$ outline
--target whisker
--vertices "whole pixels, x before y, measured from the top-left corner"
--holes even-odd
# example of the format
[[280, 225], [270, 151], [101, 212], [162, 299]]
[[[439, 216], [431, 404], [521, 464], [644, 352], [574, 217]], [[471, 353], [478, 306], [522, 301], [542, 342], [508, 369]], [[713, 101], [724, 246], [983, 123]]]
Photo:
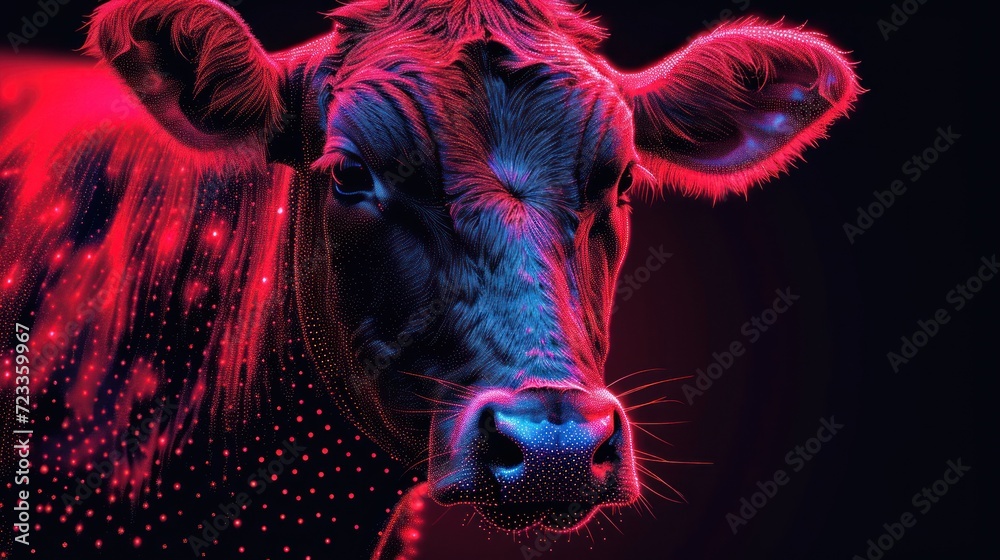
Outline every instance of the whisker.
[[647, 468], [640, 465], [636, 465], [638, 469], [662, 484], [668, 488], [678, 496], [684, 503], [688, 503], [685, 496], [657, 475]]
[[634, 393], [651, 387], [663, 384], [668, 383], [690, 379], [694, 378], [693, 374], [686, 376], [662, 380], [660, 380], [642, 385], [624, 392], [618, 395], [619, 398], [623, 398]]
[[[673, 464], [696, 465], [711, 465], [715, 463], [709, 462], [687, 461], [682, 461], [668, 460], [659, 456], [638, 449], [634, 450], [637, 459], [650, 462]], [[641, 458], [640, 454], [646, 456]]]
[[638, 502], [644, 505], [654, 519], [656, 519], [655, 513], [653, 511], [650, 503], [646, 497], [639, 494], [637, 502]]
[[396, 370], [400, 373], [411, 376], [433, 381], [447, 386], [466, 394], [471, 394], [472, 392], [470, 388], [461, 385], [453, 382], [425, 375], [401, 370]]
[[624, 535], [624, 534], [621, 530], [610, 518], [603, 510], [598, 510], [605, 519], [621, 534]]
[[640, 481], [640, 483], [645, 489], [658, 496], [670, 502], [675, 503], [686, 503], [663, 495], [658, 492], [645, 483]]
[[441, 453], [430, 455], [421, 459], [420, 459], [406, 467], [402, 473], [405, 474], [414, 468], [425, 462], [429, 463], [432, 459], [443, 456], [448, 454], [448, 452], [441, 452]]
[[[420, 452], [420, 454], [422, 454], [430, 451], [430, 444], [429, 444], [423, 448]], [[639, 451], [638, 449], [637, 451]]]
[[637, 468], [642, 472], [653, 479], [666, 485], [666, 482], [648, 468], [637, 464]]
[[709, 462], [687, 461], [678, 461], [668, 460], [657, 458], [636, 457], [640, 460], [652, 463], [674, 464], [687, 465], [712, 465], [715, 463]]
[[627, 375], [618, 379], [607, 385], [609, 389], [614, 385], [624, 380], [640, 374], [645, 373], [656, 371], [668, 371], [664, 368], [651, 368], [634, 372]]
[[628, 508], [635, 511], [637, 515], [641, 518], [644, 513], [640, 507], [641, 504], [637, 498], [636, 500], [624, 507]]
[[431, 524], [435, 525], [442, 520], [445, 515], [449, 512], [455, 508], [453, 508], [447, 507], [449, 508], [444, 508], [444, 512]]
[[634, 502], [628, 506], [631, 510], [633, 510], [637, 513], [638, 517], [642, 518], [643, 517], [643, 513], [641, 509], [640, 509], [637, 501], [635, 502]]
[[637, 425], [635, 427], [657, 440], [669, 446], [673, 447], [673, 444], [665, 440], [654, 434], [645, 428]]
[[642, 518], [644, 514], [643, 508], [646, 505], [643, 503], [641, 493], [640, 493], [636, 500], [628, 506], [632, 509]]
[[634, 449], [634, 453], [638, 456], [643, 454], [645, 460], [657, 460], [666, 462], [667, 460], [657, 455], [638, 449]]
[[440, 404], [444, 406], [456, 408], [462, 406], [460, 404], [431, 398], [426, 396], [417, 394], [416, 396], [420, 398], [436, 404]]
[[646, 403], [645, 403], [626, 408], [625, 407], [626, 412], [630, 412], [648, 406], [658, 404], [667, 404], [671, 403], [680, 404], [684, 404], [683, 402], [675, 399], [666, 399], [662, 397]]
[[457, 467], [456, 469], [446, 474], [439, 477], [437, 477], [441, 480], [449, 479], [457, 474], [463, 470], [463, 468], [461, 467]]

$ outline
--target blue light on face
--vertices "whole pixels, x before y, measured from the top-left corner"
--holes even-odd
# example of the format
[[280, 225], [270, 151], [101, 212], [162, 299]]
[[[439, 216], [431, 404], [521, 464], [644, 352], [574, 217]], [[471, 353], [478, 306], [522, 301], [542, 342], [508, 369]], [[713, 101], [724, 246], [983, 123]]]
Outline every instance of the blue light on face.
[[804, 92], [798, 87], [794, 88], [789, 96], [792, 101], [804, 101], [805, 97]]
[[525, 465], [522, 463], [513, 467], [493, 466], [495, 477], [503, 484], [511, 484], [518, 479], [523, 477], [525, 472]]

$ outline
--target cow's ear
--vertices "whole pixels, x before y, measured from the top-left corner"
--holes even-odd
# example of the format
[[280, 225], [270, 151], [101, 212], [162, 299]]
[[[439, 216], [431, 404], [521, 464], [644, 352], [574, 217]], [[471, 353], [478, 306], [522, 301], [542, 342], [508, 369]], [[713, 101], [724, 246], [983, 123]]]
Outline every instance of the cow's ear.
[[644, 165], [659, 183], [686, 193], [718, 199], [729, 193], [742, 193], [786, 170], [807, 148], [821, 138], [832, 121], [846, 113], [861, 90], [851, 62], [819, 34], [746, 20], [721, 27], [697, 39], [682, 50], [649, 69], [634, 73], [611, 72], [633, 103], [636, 147]]
[[262, 147], [279, 127], [283, 110], [280, 91], [281, 71], [232, 8], [213, 0], [113, 0], [98, 8], [92, 18], [85, 48], [91, 53], [107, 61], [124, 79], [155, 118], [171, 133], [184, 143], [201, 149], [214, 149], [248, 144]]

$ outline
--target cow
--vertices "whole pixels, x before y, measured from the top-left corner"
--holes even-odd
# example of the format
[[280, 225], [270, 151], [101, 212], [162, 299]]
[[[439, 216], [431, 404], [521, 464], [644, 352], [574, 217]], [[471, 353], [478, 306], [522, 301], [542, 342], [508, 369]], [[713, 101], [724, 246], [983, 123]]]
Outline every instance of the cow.
[[333, 31], [293, 49], [267, 53], [235, 11], [216, 0], [111, 0], [98, 8], [89, 24], [85, 50], [102, 61], [99, 67], [71, 65], [61, 70], [62, 92], [22, 93], [17, 86], [46, 81], [31, 69], [3, 92], [9, 119], [0, 148], [4, 204], [0, 319], [7, 330], [37, 300], [34, 334], [45, 344], [32, 383], [40, 387], [67, 370], [66, 405], [77, 418], [94, 418], [98, 390], [117, 365], [117, 351], [134, 335], [126, 384], [116, 394], [121, 426], [138, 404], [163, 391], [180, 364], [164, 341], [169, 313], [208, 313], [199, 357], [186, 362], [197, 377], [182, 388], [179, 415], [150, 445], [182, 439], [185, 423], [203, 413], [227, 419], [252, 400], [253, 386], [270, 373], [265, 355], [281, 341], [300, 335], [312, 369], [349, 420], [401, 462], [425, 459], [428, 479], [401, 500], [374, 557], [393, 558], [412, 547], [405, 532], [419, 501], [470, 505], [501, 530], [576, 531], [601, 508], [632, 504], [641, 494], [630, 419], [604, 380], [615, 285], [629, 244], [631, 200], [673, 193], [716, 201], [751, 189], [785, 171], [853, 105], [861, 90], [852, 62], [817, 32], [749, 19], [722, 24], [642, 72], [619, 71], [597, 52], [606, 32], [563, 0], [355, 0], [330, 12]]

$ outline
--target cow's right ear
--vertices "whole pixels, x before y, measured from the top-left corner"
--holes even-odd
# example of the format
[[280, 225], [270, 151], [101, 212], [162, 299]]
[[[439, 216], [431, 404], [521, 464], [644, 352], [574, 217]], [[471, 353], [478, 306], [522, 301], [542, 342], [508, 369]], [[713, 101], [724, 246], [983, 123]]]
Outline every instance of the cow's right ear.
[[280, 94], [282, 73], [239, 16], [229, 7], [213, 0], [112, 0], [98, 8], [92, 17], [85, 47], [88, 52], [105, 60], [120, 74], [155, 118], [172, 134], [186, 144], [203, 150], [242, 146], [265, 148], [266, 143], [278, 130], [284, 110]]

